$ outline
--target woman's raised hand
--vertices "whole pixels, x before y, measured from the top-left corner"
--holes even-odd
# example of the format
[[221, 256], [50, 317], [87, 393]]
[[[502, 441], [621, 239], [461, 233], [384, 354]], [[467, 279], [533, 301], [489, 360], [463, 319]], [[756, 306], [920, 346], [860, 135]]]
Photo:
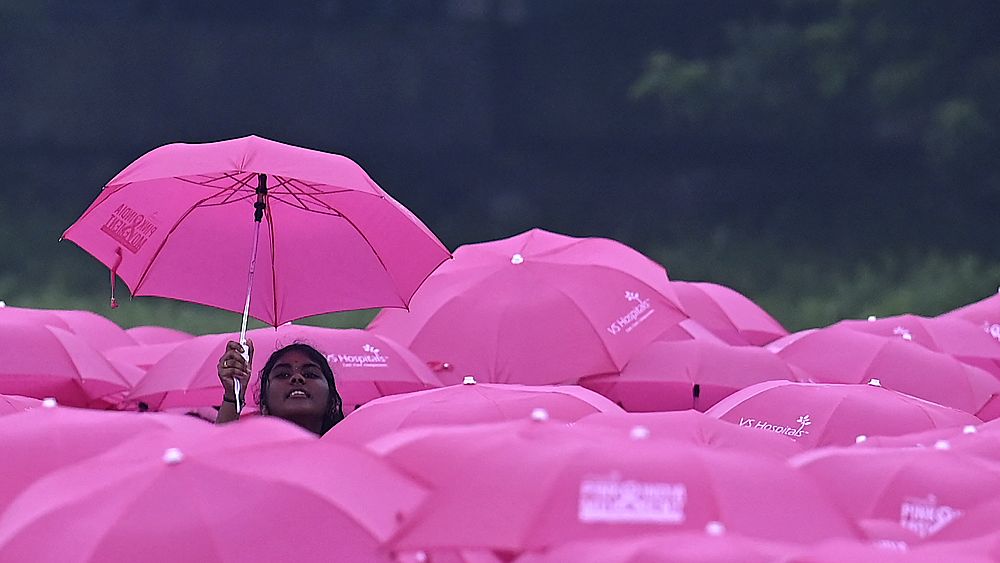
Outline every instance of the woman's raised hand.
[[224, 392], [223, 401], [235, 403], [236, 399], [234, 380], [240, 380], [240, 403], [245, 404], [245, 394], [249, 381], [254, 350], [252, 341], [247, 338], [247, 347], [249, 362], [244, 360], [242, 353], [244, 348], [238, 342], [229, 341], [225, 350], [218, 363], [218, 375], [223, 386]]

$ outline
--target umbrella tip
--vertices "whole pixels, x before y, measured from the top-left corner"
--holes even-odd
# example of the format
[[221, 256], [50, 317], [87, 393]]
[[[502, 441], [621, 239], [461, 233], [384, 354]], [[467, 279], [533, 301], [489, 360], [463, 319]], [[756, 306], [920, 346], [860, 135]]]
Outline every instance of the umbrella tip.
[[515, 265], [516, 265], [520, 264], [524, 262], [524, 259], [522, 255], [518, 253], [516, 253], [512, 256], [511, 261], [511, 263]]
[[0, 308], [6, 307], [6, 305], [5, 301], [1, 300], [0, 301]]
[[934, 449], [939, 450], [950, 450], [952, 445], [946, 440], [939, 440], [934, 443]]
[[706, 524], [705, 529], [706, 534], [717, 537], [725, 534], [726, 530], [725, 526], [723, 523], [716, 521], [711, 521]]
[[162, 458], [165, 463], [169, 465], [174, 465], [179, 463], [183, 460], [184, 456], [183, 452], [177, 448], [169, 448], [165, 450]]
[[965, 425], [962, 430], [963, 434], [972, 434], [977, 433], [977, 429], [976, 426], [972, 425]]
[[880, 387], [882, 386], [880, 380], [876, 378], [873, 378], [869, 380], [867, 384], [871, 386]]
[[469, 375], [464, 377], [463, 380], [462, 384], [465, 385], [473, 385], [477, 384], [477, 382], [474, 377], [474, 376]]
[[902, 335], [902, 339], [909, 341], [912, 341], [913, 337], [911, 333], [903, 333]]
[[878, 319], [877, 318], [875, 315], [871, 315], [867, 317], [867, 321], [870, 322], [874, 322]]
[[58, 403], [56, 399], [52, 397], [46, 397], [42, 402], [42, 407], [47, 408], [54, 408], [58, 406]]
[[542, 422], [549, 420], [549, 414], [547, 410], [543, 408], [534, 408], [532, 411], [530, 416], [533, 421]]
[[648, 428], [642, 425], [633, 427], [630, 431], [630, 438], [634, 440], [642, 440], [648, 438], [650, 434], [650, 432]]
[[855, 443], [858, 444], [866, 442], [868, 438], [866, 435], [857, 435], [855, 439]]

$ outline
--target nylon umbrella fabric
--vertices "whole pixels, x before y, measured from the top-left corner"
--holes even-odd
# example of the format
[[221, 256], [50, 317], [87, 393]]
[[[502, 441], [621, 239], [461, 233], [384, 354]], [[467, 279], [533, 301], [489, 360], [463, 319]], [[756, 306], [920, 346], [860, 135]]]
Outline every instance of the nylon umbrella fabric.
[[470, 374], [480, 382], [535, 384], [574, 383], [584, 376], [618, 373], [633, 352], [686, 318], [669, 283], [665, 269], [631, 248], [609, 239], [572, 237], [534, 229], [506, 239], [463, 246], [454, 251], [454, 259], [437, 270], [415, 296], [408, 311], [382, 310], [369, 326], [370, 331], [388, 336], [414, 351], [422, 360], [440, 368], [439, 375], [444, 383], [457, 383]]
[[83, 407], [91, 406], [105, 407], [117, 402], [111, 397], [127, 391], [132, 387], [113, 365], [87, 343], [72, 333], [55, 327], [33, 324], [1, 323], [0, 329], [0, 384], [0, 393], [21, 395], [42, 399], [53, 396], [62, 404]]
[[97, 258], [125, 282], [134, 296], [147, 295], [175, 298], [237, 312], [243, 312], [251, 261], [254, 207], [260, 174], [269, 177], [249, 315], [275, 327], [298, 318], [329, 312], [380, 307], [404, 307], [428, 274], [451, 255], [424, 225], [386, 193], [354, 162], [343, 156], [315, 151], [252, 136], [213, 143], [165, 145], [140, 157], [109, 182], [88, 209], [63, 235]]
[[720, 522], [727, 530], [769, 540], [807, 543], [831, 537], [857, 537], [857, 530], [833, 508], [818, 487], [777, 459], [711, 450], [677, 442], [644, 439], [629, 435], [614, 436], [608, 429], [572, 427], [559, 422], [530, 420], [455, 428], [420, 428], [374, 442], [375, 449], [392, 464], [428, 484], [433, 490], [422, 508], [389, 544], [397, 549], [416, 549], [478, 547], [513, 554], [550, 548], [572, 540], [628, 538], [640, 534], [665, 534], [703, 529], [711, 522]]
[[707, 411], [708, 415], [737, 425], [746, 432], [767, 432], [785, 436], [808, 448], [833, 445], [848, 445], [856, 443], [858, 436], [892, 436], [933, 429], [953, 427], [959, 429], [967, 425], [979, 424], [981, 420], [963, 411], [946, 407], [874, 385], [820, 384], [774, 381], [754, 385], [731, 395]]
[[[315, 438], [267, 443], [259, 441], [252, 425], [240, 424], [220, 428], [212, 427], [197, 440], [178, 440], [172, 437], [131, 441], [98, 456], [44, 476], [14, 500], [0, 519], [0, 552], [16, 560], [49, 561], [121, 561], [141, 552], [146, 561], [202, 561], [243, 562], [284, 560], [305, 561], [391, 561], [379, 547], [426, 497], [423, 489], [369, 453], [344, 446], [313, 447]], [[279, 421], [254, 421], [281, 425], [300, 434], [305, 432]], [[247, 532], [234, 542], [235, 524]]]
[[529, 553], [516, 558], [515, 563], [728, 563], [736, 561], [743, 563], [785, 563], [796, 550], [791, 546], [726, 533], [713, 527], [713, 533], [684, 532], [667, 535], [651, 535], [615, 540], [585, 540], [567, 543], [541, 553]]
[[19, 413], [41, 406], [42, 400], [30, 397], [26, 397], [17, 395], [12, 395], [0, 394], [0, 416]]
[[866, 383], [875, 378], [884, 387], [978, 415], [985, 419], [996, 417], [1000, 380], [983, 370], [963, 363], [948, 355], [932, 351], [909, 340], [897, 337], [889, 338], [836, 327], [831, 327], [810, 333], [787, 345], [777, 354], [791, 365], [801, 369], [812, 381], [826, 383]]
[[[330, 329], [310, 326], [282, 325], [276, 329], [266, 328], [249, 331], [247, 335], [255, 344], [254, 370], [247, 392], [248, 403], [253, 405], [255, 393], [259, 390], [259, 372], [270, 355], [277, 349], [296, 342], [310, 344], [326, 355], [334, 371], [336, 385], [347, 410], [387, 394], [416, 391], [438, 387], [442, 385], [429, 368], [408, 350], [387, 338], [356, 329]], [[156, 410], [180, 407], [214, 406], [218, 404], [222, 395], [222, 387], [217, 374], [217, 365], [228, 341], [239, 340], [235, 332], [198, 336], [178, 345], [148, 370], [129, 396], [131, 402], [143, 401]]]
[[604, 397], [581, 387], [570, 385], [546, 386], [532, 386], [512, 384], [485, 384], [470, 382], [458, 385], [378, 399], [361, 407], [325, 434], [324, 439], [363, 444], [402, 429], [430, 426], [458, 426], [470, 424], [526, 419], [539, 409], [543, 409], [545, 417], [560, 421], [571, 422], [593, 413], [622, 413], [621, 409]]
[[682, 306], [689, 316], [707, 328], [728, 344], [740, 346], [762, 346], [788, 334], [787, 330], [776, 320], [762, 308], [747, 297], [727, 286], [706, 282], [691, 282], [673, 280], [671, 284], [679, 298]]
[[583, 417], [575, 422], [576, 427], [595, 426], [615, 428], [622, 432], [646, 432], [651, 439], [665, 438], [711, 448], [738, 450], [759, 455], [771, 455], [786, 459], [805, 450], [803, 446], [785, 436], [772, 433], [748, 433], [736, 425], [695, 410], [679, 411], [642, 413], [597, 413]]
[[163, 344], [183, 341], [191, 338], [194, 336], [183, 331], [166, 327], [154, 326], [139, 326], [126, 329], [126, 333], [140, 345], [150, 345]]
[[741, 347], [696, 340], [683, 341], [655, 341], [635, 353], [619, 374], [584, 378], [579, 383], [609, 398], [630, 412], [650, 412], [694, 409], [703, 411], [735, 392], [756, 383], [772, 380], [797, 380], [798, 376], [781, 358], [765, 350], [747, 346]]
[[[996, 530], [995, 518], [1000, 501], [1000, 466], [995, 462], [945, 449], [931, 448], [867, 448], [833, 448], [804, 453], [790, 460], [791, 465], [818, 482], [845, 513], [857, 521], [873, 519], [895, 523], [925, 541], [944, 538], [957, 539], [986, 535]], [[990, 518], [974, 518], [978, 526], [962, 526], [963, 533], [945, 532], [979, 511]]]
[[978, 301], [939, 315], [939, 318], [958, 318], [986, 328], [991, 329], [993, 325], [1000, 324], [1000, 291], [997, 293]]

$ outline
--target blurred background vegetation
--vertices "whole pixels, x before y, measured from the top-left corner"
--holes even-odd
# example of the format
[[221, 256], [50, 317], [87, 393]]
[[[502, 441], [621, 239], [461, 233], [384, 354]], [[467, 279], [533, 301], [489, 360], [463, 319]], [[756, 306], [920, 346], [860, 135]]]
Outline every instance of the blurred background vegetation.
[[[127, 3], [110, 0], [7, 0], [0, 4], [0, 174], [0, 298], [12, 305], [96, 310], [125, 326], [157, 324], [201, 333], [238, 329], [237, 315], [165, 300], [142, 298], [108, 309], [108, 271], [59, 235], [120, 169], [154, 146], [177, 141], [208, 141], [253, 134], [350, 156], [452, 247], [511, 235], [536, 226], [576, 236], [604, 236], [628, 243], [666, 266], [672, 278], [721, 282], [752, 297], [792, 331], [851, 318], [907, 312], [935, 314], [996, 293], [1000, 280], [997, 212], [1000, 208], [1000, 16], [995, 0], [865, 0], [544, 0], [341, 0], [285, 5], [259, 0], [149, 0]], [[307, 321], [332, 326], [365, 326], [373, 311], [323, 316]]]

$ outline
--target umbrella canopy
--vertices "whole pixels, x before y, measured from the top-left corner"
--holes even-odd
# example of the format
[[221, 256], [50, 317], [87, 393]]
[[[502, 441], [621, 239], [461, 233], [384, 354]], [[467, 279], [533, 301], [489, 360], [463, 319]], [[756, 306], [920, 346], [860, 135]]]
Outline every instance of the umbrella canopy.
[[109, 361], [132, 365], [145, 372], [177, 347], [183, 341], [175, 341], [156, 344], [137, 344], [112, 348], [104, 351], [104, 355]]
[[399, 341], [427, 362], [443, 368], [440, 375], [445, 383], [458, 383], [467, 374], [482, 382], [538, 384], [573, 383], [585, 376], [618, 373], [633, 352], [685, 318], [663, 267], [621, 243], [602, 238], [576, 238], [535, 229], [510, 238], [458, 248], [452, 261], [438, 269], [415, 296], [409, 311], [382, 310], [368, 328]]
[[[273, 442], [259, 440], [255, 424], [240, 424], [219, 428], [209, 426], [203, 437], [185, 440], [172, 436], [133, 440], [103, 454], [44, 476], [13, 501], [0, 520], [0, 551], [15, 561], [121, 561], [140, 553], [146, 561], [262, 562], [267, 561], [391, 561], [379, 548], [426, 496], [421, 488], [373, 456], [359, 449], [331, 444], [318, 450], [309, 439]], [[290, 426], [280, 421], [257, 420], [256, 424]]]
[[583, 388], [571, 385], [549, 386], [527, 386], [512, 384], [480, 384], [470, 378], [466, 383], [437, 389], [382, 398], [367, 404], [350, 415], [325, 434], [324, 439], [362, 444], [401, 429], [428, 426], [449, 426], [522, 419], [530, 416], [538, 409], [544, 409], [544, 417], [562, 421], [571, 422], [594, 413], [622, 413], [621, 409], [604, 397]]
[[963, 362], [982, 368], [1000, 377], [1000, 337], [994, 337], [989, 330], [957, 318], [931, 318], [914, 315], [900, 315], [864, 321], [848, 320], [839, 322], [832, 326], [881, 336], [911, 341], [931, 350], [948, 354]]
[[800, 368], [814, 381], [826, 383], [865, 383], [874, 378], [887, 388], [989, 418], [996, 416], [996, 400], [1000, 392], [1000, 381], [985, 371], [962, 363], [947, 354], [934, 352], [915, 343], [898, 337], [890, 338], [858, 332], [840, 327], [834, 327], [815, 331], [784, 347], [778, 354], [792, 366]]
[[69, 324], [50, 310], [16, 307], [7, 305], [0, 301], [0, 325], [13, 323], [18, 324], [31, 324], [53, 326], [64, 330], [71, 331]]
[[3, 477], [0, 481], [0, 514], [12, 498], [31, 483], [49, 472], [99, 454], [135, 437], [161, 433], [170, 434], [199, 433], [209, 426], [204, 422], [190, 417], [151, 413], [133, 413], [79, 409], [67, 407], [44, 406], [21, 413], [5, 416], [0, 427], [0, 441], [3, 445]]
[[696, 445], [722, 449], [734, 449], [757, 454], [768, 454], [786, 458], [802, 452], [804, 448], [796, 442], [774, 433], [748, 433], [738, 426], [694, 410], [647, 413], [597, 413], [583, 417], [575, 422], [576, 426], [597, 426], [617, 429], [623, 432], [646, 431], [651, 439], [666, 438]]
[[51, 313], [58, 317], [68, 326], [69, 330], [87, 342], [98, 351], [105, 351], [111, 348], [136, 344], [135, 340], [119, 326], [109, 319], [93, 312], [81, 310], [52, 310]]
[[671, 285], [679, 298], [683, 308], [691, 318], [696, 320], [729, 345], [743, 345], [762, 346], [788, 334], [787, 330], [763, 309], [744, 295], [726, 286], [713, 283], [699, 282], [673, 281]]
[[635, 353], [619, 374], [585, 378], [580, 381], [581, 385], [600, 393], [632, 412], [644, 412], [695, 409], [703, 411], [735, 392], [755, 383], [772, 380], [796, 380], [797, 376], [781, 358], [763, 349], [746, 346], [740, 347], [698, 340], [682, 341], [655, 341]]
[[0, 323], [0, 393], [22, 395], [37, 398], [55, 397], [60, 403], [75, 406], [107, 406], [116, 402], [109, 397], [130, 390], [131, 385], [101, 354], [77, 336], [65, 330], [40, 324], [28, 324]]
[[939, 318], [956, 318], [968, 321], [980, 326], [984, 325], [988, 329], [995, 325], [1000, 324], [1000, 291], [997, 293], [981, 300], [959, 308], [939, 315]]
[[[292, 343], [308, 343], [326, 356], [334, 372], [337, 389], [344, 401], [345, 411], [382, 396], [434, 388], [442, 385], [433, 372], [410, 351], [388, 338], [357, 329], [332, 329], [308, 326], [282, 325], [276, 329], [268, 328], [253, 330], [246, 333], [255, 345], [254, 367], [258, 370], [251, 378], [248, 390], [248, 402], [253, 403], [252, 397], [259, 388], [259, 371], [274, 351]], [[130, 401], [141, 401], [156, 409], [218, 405], [222, 395], [222, 387], [217, 374], [217, 363], [229, 340], [238, 340], [238, 335], [230, 333], [199, 336], [182, 343], [168, 353], [148, 371], [129, 397]]]
[[936, 428], [963, 426], [980, 422], [977, 418], [957, 409], [952, 409], [874, 385], [818, 384], [774, 381], [751, 386], [728, 397], [707, 411], [708, 415], [739, 425], [746, 432], [768, 432], [787, 436], [807, 448], [830, 445], [853, 445], [859, 436], [899, 435]]
[[933, 447], [946, 443], [946, 447], [954, 450], [992, 457], [1000, 462], [1000, 420], [995, 419], [979, 425], [967, 425], [960, 428], [952, 427], [931, 430], [890, 437], [873, 437], [859, 443], [858, 447]]
[[390, 543], [397, 548], [482, 547], [510, 553], [547, 549], [569, 541], [602, 538], [626, 538], [646, 533], [658, 534], [705, 529], [706, 525], [717, 521], [728, 530], [765, 539], [807, 543], [830, 537], [854, 537], [857, 531], [831, 506], [817, 486], [778, 459], [706, 449], [678, 442], [644, 439], [637, 434], [615, 436], [606, 429], [532, 420], [461, 427], [414, 429], [376, 442], [377, 449], [388, 461], [433, 487], [431, 495], [410, 524]]
[[307, 316], [336, 311], [382, 307], [404, 307], [428, 274], [450, 256], [448, 251], [419, 220], [389, 196], [354, 162], [343, 156], [315, 151], [252, 136], [213, 143], [166, 145], [153, 150], [133, 162], [108, 183], [88, 209], [63, 235], [105, 264], [124, 281], [134, 295], [150, 295], [174, 298], [237, 312], [243, 312], [253, 249], [255, 203], [264, 204], [249, 315], [273, 326]]
[[35, 398], [16, 395], [8, 395], [0, 394], [0, 416], [19, 413], [40, 406], [42, 401]]
[[178, 330], [170, 328], [155, 326], [140, 326], [126, 329], [126, 333], [138, 343], [145, 345], [150, 345], [170, 343], [183, 341], [194, 337], [191, 334]]
[[586, 540], [569, 542], [542, 553], [527, 553], [516, 559], [515, 563], [728, 563], [736, 561], [743, 563], [776, 563], [788, 561], [796, 549], [792, 546], [722, 532], [713, 526], [714, 533], [685, 532], [666, 535], [650, 535], [614, 540]]
[[969, 537], [985, 535], [996, 530], [996, 508], [1000, 499], [1000, 465], [984, 459], [938, 448], [889, 448], [883, 449], [842, 448], [805, 452], [789, 461], [800, 471], [816, 480], [846, 514], [857, 521], [871, 519], [895, 522], [922, 539], [933, 538], [968, 514], [984, 509], [991, 517], [986, 527], [968, 531]]

